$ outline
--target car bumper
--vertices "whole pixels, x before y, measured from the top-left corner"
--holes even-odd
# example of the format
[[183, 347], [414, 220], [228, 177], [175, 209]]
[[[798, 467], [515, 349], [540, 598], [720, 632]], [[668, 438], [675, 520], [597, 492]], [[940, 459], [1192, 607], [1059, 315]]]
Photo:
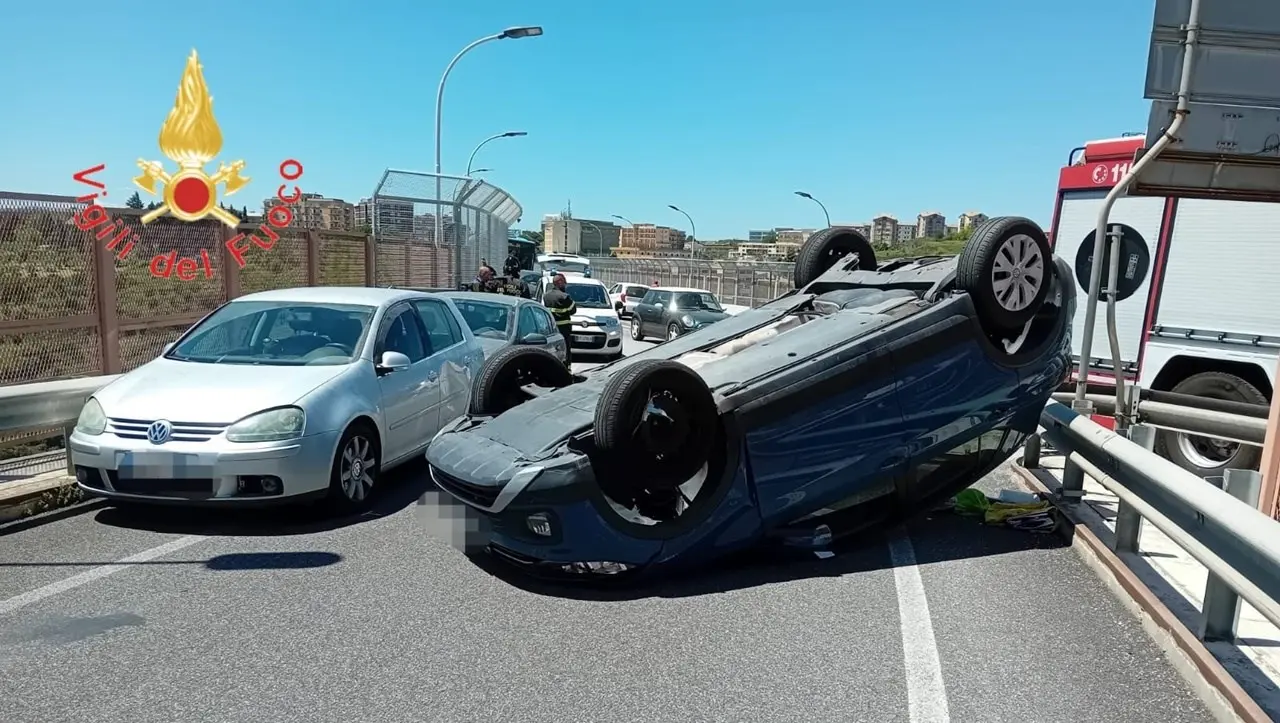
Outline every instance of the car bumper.
[[92, 495], [118, 500], [193, 505], [264, 505], [322, 495], [328, 488], [334, 452], [340, 432], [334, 431], [278, 442], [256, 443], [234, 443], [218, 439], [202, 442], [172, 442], [159, 447], [144, 440], [123, 439], [110, 433], [92, 436], [74, 432], [68, 444], [79, 488]]
[[571, 345], [574, 356], [612, 356], [622, 353], [622, 336], [620, 328], [615, 328], [605, 332], [595, 329], [584, 329], [578, 326], [570, 331], [569, 341]]
[[487, 552], [533, 575], [576, 579], [633, 576], [645, 569], [661, 550], [661, 541], [633, 538], [609, 523], [592, 497], [589, 464], [585, 457], [571, 458], [565, 463], [550, 465], [530, 481], [511, 480], [495, 485], [478, 485], [465, 480], [454, 469], [447, 472], [432, 464], [429, 472], [445, 503], [452, 508], [445, 514], [428, 509], [433, 523], [451, 526], [446, 535], [455, 542], [465, 540], [462, 546], [467, 553]]

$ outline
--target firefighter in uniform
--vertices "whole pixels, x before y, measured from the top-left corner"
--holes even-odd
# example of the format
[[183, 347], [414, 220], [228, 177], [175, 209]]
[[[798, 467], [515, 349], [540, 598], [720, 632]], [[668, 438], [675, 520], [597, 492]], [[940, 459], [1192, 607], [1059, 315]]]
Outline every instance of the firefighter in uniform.
[[566, 291], [566, 279], [562, 274], [558, 274], [553, 278], [552, 287], [545, 294], [542, 301], [551, 313], [555, 321], [558, 330], [564, 338], [566, 346], [566, 365], [571, 368], [572, 360], [572, 348], [571, 335], [572, 317], [576, 310], [576, 304]]

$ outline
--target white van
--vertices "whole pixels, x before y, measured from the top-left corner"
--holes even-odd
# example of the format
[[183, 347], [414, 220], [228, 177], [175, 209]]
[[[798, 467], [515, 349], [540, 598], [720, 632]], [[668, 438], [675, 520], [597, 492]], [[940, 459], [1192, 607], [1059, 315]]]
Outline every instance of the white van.
[[591, 263], [589, 258], [573, 254], [557, 253], [550, 253], [537, 255], [537, 270], [546, 275], [553, 275], [558, 272], [567, 275], [580, 275], [588, 278], [592, 277]]
[[[569, 340], [574, 358], [603, 356], [609, 361], [623, 357], [621, 325], [618, 314], [611, 301], [606, 285], [601, 281], [570, 273], [566, 275], [566, 291], [574, 301], [576, 308]], [[553, 276], [543, 276], [537, 288], [537, 298], [541, 300], [552, 285]]]

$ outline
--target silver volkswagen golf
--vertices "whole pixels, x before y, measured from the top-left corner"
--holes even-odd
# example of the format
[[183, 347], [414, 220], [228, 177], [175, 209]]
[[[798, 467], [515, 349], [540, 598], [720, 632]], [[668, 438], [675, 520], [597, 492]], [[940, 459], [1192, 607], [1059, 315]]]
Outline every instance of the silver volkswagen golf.
[[186, 332], [158, 358], [126, 374], [96, 392], [85, 404], [69, 442], [78, 485], [88, 493], [123, 501], [229, 505], [326, 497], [343, 511], [361, 508], [382, 471], [419, 457], [441, 426], [466, 411], [471, 381], [484, 359], [481, 347], [450, 300], [425, 292], [361, 287], [318, 287], [277, 290], [247, 295], [221, 306]]

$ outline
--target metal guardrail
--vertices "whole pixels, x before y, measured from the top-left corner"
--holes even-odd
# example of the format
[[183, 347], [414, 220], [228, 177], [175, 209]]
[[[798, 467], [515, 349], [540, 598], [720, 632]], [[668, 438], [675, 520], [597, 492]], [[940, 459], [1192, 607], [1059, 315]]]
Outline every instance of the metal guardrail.
[[1257, 510], [1258, 472], [1246, 470], [1228, 470], [1221, 489], [1151, 452], [1155, 429], [1140, 425], [1131, 428], [1132, 441], [1104, 428], [1058, 402], [1050, 402], [1041, 416], [1042, 435], [1067, 456], [1061, 493], [1066, 500], [1083, 496], [1083, 475], [1089, 475], [1119, 498], [1115, 535], [1117, 552], [1136, 552], [1141, 519], [1151, 523], [1208, 569], [1200, 635], [1203, 640], [1233, 640], [1241, 597], [1268, 620], [1280, 628], [1280, 523]]
[[[0, 387], [0, 433], [36, 429], [63, 428], [64, 434], [69, 435], [87, 398], [107, 384], [117, 379], [121, 375], [109, 375]], [[70, 459], [68, 455], [68, 472], [71, 472]]]
[[[1137, 403], [1137, 417], [1144, 424], [1177, 432], [1210, 437], [1261, 447], [1265, 440], [1267, 421], [1265, 415], [1261, 417], [1207, 408], [1211, 403], [1219, 401], [1192, 397], [1187, 404], [1179, 404], [1143, 399]], [[1085, 398], [1092, 403], [1096, 412], [1103, 415], [1113, 415], [1116, 411], [1116, 402], [1114, 396], [1089, 394]], [[1073, 399], [1073, 394], [1060, 392], [1053, 395], [1054, 401], [1069, 405]], [[1258, 406], [1239, 404], [1238, 408]]]

